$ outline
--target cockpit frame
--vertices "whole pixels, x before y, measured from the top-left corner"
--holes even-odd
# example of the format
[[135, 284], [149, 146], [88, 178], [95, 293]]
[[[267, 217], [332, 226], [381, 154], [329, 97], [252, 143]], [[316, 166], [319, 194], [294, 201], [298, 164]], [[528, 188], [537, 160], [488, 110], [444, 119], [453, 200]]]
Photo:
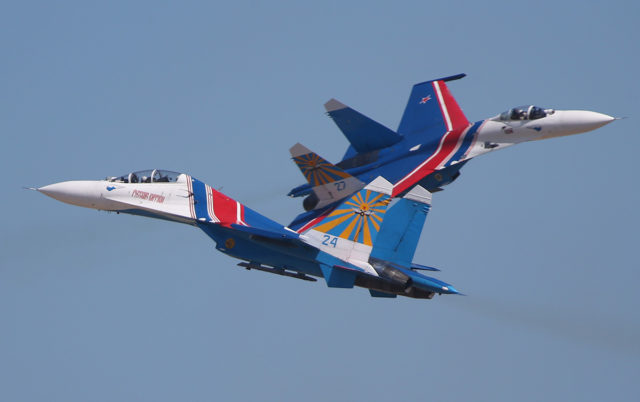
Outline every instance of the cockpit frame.
[[554, 113], [554, 109], [545, 109], [537, 106], [531, 105], [525, 105], [512, 108], [500, 114], [495, 120], [502, 121], [527, 121], [540, 119], [545, 117]]
[[119, 176], [108, 177], [106, 181], [121, 183], [173, 183], [182, 182], [186, 175], [182, 173], [166, 170], [154, 169], [152, 170], [142, 170]]

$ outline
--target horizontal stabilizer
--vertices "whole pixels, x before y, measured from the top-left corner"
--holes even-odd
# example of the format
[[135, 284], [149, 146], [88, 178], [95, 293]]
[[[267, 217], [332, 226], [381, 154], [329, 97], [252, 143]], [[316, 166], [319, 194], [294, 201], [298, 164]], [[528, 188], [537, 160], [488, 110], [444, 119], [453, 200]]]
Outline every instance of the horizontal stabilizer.
[[444, 282], [432, 277], [426, 276], [418, 272], [400, 267], [395, 267], [400, 271], [410, 277], [412, 282], [412, 286], [428, 291], [434, 292], [440, 294], [459, 294], [458, 290], [448, 283]]
[[[425, 271], [438, 272], [442, 271], [439, 269], [434, 267], [426, 266], [419, 264], [411, 263], [410, 265], [410, 269], [416, 271], [421, 271], [419, 270]], [[387, 262], [390, 266], [397, 269], [405, 270], [408, 268], [406, 267], [395, 263]]]
[[324, 105], [328, 114], [334, 121], [354, 148], [359, 153], [364, 153], [388, 147], [398, 142], [402, 139], [401, 135], [345, 105], [335, 99], [331, 99]]
[[287, 195], [287, 196], [292, 197], [301, 197], [306, 196], [312, 193], [313, 189], [311, 185], [307, 183], [306, 184], [300, 185], [292, 189]]
[[275, 239], [285, 240], [293, 240], [298, 239], [299, 235], [293, 231], [289, 231], [285, 229], [280, 230], [266, 229], [251, 226], [247, 226], [236, 224], [231, 224], [231, 228], [243, 232], [254, 235]]
[[440, 269], [433, 267], [423, 265], [414, 263], [412, 263], [410, 268], [413, 270], [420, 270], [431, 271], [435, 271], [439, 272], [440, 270]]

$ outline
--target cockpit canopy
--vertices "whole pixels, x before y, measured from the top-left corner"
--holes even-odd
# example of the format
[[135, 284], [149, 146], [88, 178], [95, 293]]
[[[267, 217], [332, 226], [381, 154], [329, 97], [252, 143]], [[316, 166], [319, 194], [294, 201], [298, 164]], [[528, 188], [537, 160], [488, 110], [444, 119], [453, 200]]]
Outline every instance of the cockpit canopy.
[[532, 105], [522, 106], [515, 107], [504, 112], [499, 115], [498, 120], [534, 120], [542, 118], [555, 112], [551, 109], [545, 109]]
[[110, 182], [131, 183], [170, 183], [181, 182], [185, 180], [185, 175], [181, 173], [165, 170], [152, 169], [154, 170], [148, 170], [138, 171], [117, 177], [110, 177], [106, 180]]

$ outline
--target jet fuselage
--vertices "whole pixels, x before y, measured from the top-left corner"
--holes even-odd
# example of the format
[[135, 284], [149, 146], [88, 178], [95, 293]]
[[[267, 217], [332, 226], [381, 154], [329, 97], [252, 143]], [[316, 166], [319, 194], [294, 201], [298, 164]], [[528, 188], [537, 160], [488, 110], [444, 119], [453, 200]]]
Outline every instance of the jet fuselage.
[[[418, 183], [430, 191], [437, 191], [457, 178], [463, 165], [472, 158], [520, 143], [578, 134], [594, 130], [607, 124], [616, 119], [605, 114], [590, 111], [572, 110], [547, 110], [544, 117], [532, 119], [512, 119], [505, 113], [495, 117], [479, 121], [446, 133], [441, 137], [422, 142], [423, 138], [419, 135], [407, 136], [392, 146], [347, 158], [335, 165], [365, 183], [380, 175], [395, 184], [394, 196], [400, 195], [413, 185], [412, 176], [422, 176]], [[297, 196], [309, 194], [312, 188], [308, 183], [292, 190], [289, 196]], [[402, 184], [407, 179], [407, 185]]]
[[[188, 175], [165, 171], [152, 170], [96, 181], [68, 181], [53, 184], [34, 189], [50, 197], [72, 205], [118, 213], [124, 213], [189, 224], [199, 228], [215, 241], [216, 249], [232, 257], [245, 261], [239, 265], [247, 269], [253, 269], [315, 282], [314, 277], [324, 277], [329, 287], [349, 287], [358, 286], [368, 288], [375, 297], [394, 297], [400, 295], [417, 298], [430, 298], [437, 293], [457, 294], [457, 290], [450, 285], [412, 270], [410, 262], [405, 268], [392, 265], [382, 260], [369, 258], [372, 248], [337, 236], [311, 230], [304, 234], [296, 232], [263, 216]], [[350, 207], [344, 218], [356, 219], [371, 212], [364, 202], [365, 211]], [[367, 236], [374, 228], [366, 228]], [[361, 255], [359, 250], [364, 248], [367, 252]]]

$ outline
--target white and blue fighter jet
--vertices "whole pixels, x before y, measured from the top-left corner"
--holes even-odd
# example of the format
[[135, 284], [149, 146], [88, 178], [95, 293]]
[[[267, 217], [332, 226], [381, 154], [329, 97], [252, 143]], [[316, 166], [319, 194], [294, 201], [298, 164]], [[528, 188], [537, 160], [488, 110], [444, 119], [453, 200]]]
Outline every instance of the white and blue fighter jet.
[[[472, 158], [521, 143], [577, 134], [597, 129], [615, 120], [612, 116], [597, 112], [582, 110], [558, 110], [530, 105], [512, 108], [496, 116], [475, 122], [469, 122], [447, 86], [447, 82], [463, 78], [465, 73], [428, 81], [414, 85], [398, 128], [394, 131], [333, 98], [325, 104], [326, 111], [346, 137], [350, 144], [342, 160], [334, 165], [298, 143], [289, 151], [308, 182], [291, 190], [288, 195], [294, 197], [306, 196], [303, 203], [305, 210], [317, 212], [362, 188], [377, 176], [382, 176], [393, 184], [392, 196], [400, 196], [418, 184], [432, 192], [438, 191], [459, 177], [461, 168]], [[299, 219], [307, 219], [314, 214], [306, 214]]]
[[391, 199], [392, 185], [380, 176], [333, 209], [307, 223], [296, 231], [272, 221], [187, 174], [158, 170], [147, 170], [97, 181], [67, 181], [33, 189], [68, 204], [101, 210], [156, 218], [188, 224], [198, 227], [214, 240], [219, 251], [243, 261], [238, 266], [315, 282], [315, 277], [323, 277], [329, 287], [350, 288], [356, 286], [367, 288], [373, 297], [395, 297], [399, 295], [430, 300], [435, 294], [459, 294], [454, 287], [435, 278], [423, 275], [421, 271], [438, 271], [437, 269], [412, 263], [413, 256], [431, 203], [431, 193], [417, 185], [399, 199]]

